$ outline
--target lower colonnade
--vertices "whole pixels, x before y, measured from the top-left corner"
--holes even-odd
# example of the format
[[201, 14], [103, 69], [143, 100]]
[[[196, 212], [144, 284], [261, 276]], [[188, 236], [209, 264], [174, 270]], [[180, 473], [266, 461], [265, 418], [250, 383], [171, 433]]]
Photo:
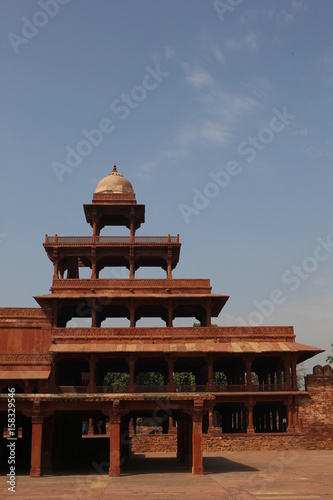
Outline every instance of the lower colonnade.
[[[17, 440], [18, 470], [26, 471], [30, 469], [30, 477], [36, 477], [58, 471], [73, 469], [84, 471], [88, 468], [112, 476], [118, 476], [132, 453], [132, 441], [137, 435], [150, 433], [173, 434], [176, 438], [176, 454], [178, 461], [186, 465], [193, 474], [203, 474], [203, 436], [208, 435], [223, 436], [237, 433], [245, 436], [257, 433], [293, 433], [299, 431], [298, 414], [298, 397], [291, 395], [274, 394], [270, 402], [260, 399], [261, 395], [249, 394], [244, 402], [239, 395], [228, 394], [229, 401], [226, 402], [226, 396], [205, 393], [159, 394], [136, 393], [130, 395], [72, 394], [44, 395], [16, 394], [17, 412]], [[5, 414], [1, 413], [2, 443], [6, 440]], [[2, 468], [7, 468], [5, 447], [2, 445], [1, 464]]]

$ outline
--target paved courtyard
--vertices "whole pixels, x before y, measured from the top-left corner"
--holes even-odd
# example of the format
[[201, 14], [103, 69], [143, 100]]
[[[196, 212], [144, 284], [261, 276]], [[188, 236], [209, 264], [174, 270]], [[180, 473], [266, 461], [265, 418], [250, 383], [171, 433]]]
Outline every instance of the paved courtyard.
[[7, 498], [11, 496], [16, 499], [50, 500], [89, 499], [95, 500], [118, 499], [163, 499], [182, 498], [200, 500], [212, 499], [269, 500], [333, 499], [333, 451], [315, 451], [292, 450], [288, 451], [237, 452], [207, 453], [204, 458], [205, 474], [201, 476], [194, 476], [170, 454], [146, 454], [133, 457], [120, 477], [109, 478], [101, 465], [101, 474], [96, 473], [56, 475], [33, 478], [22, 476], [16, 477], [16, 490], [14, 494], [7, 491], [6, 478], [1, 475], [0, 498]]

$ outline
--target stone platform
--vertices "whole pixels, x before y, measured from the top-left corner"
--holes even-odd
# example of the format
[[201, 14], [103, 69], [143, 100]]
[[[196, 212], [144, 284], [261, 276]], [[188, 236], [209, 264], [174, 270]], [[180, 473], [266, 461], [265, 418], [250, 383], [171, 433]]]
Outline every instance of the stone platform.
[[[155, 454], [151, 453], [133, 456], [124, 469], [124, 473], [119, 477], [111, 478], [105, 473], [98, 474], [70, 471], [65, 475], [52, 475], [39, 478], [32, 478], [27, 475], [16, 477], [15, 499], [34, 500], [55, 500], [86, 499], [99, 500], [132, 498], [139, 499], [168, 499], [184, 497], [191, 500], [216, 499], [229, 500], [278, 500], [285, 499], [294, 500], [333, 499], [332, 487], [333, 481], [333, 451], [323, 451], [287, 450], [280, 451], [205, 453], [204, 460], [205, 474], [201, 476], [193, 476], [183, 465], [178, 463], [173, 454]], [[14, 494], [7, 491], [6, 478], [2, 476], [0, 482], [0, 498], [8, 498]]]

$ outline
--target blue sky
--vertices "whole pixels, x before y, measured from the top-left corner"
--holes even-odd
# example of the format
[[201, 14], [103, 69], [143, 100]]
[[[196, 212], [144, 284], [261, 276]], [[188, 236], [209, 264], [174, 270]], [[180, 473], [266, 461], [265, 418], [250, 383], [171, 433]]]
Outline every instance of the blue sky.
[[[132, 183], [139, 203], [146, 203], [146, 222], [137, 235], [179, 234], [182, 242], [181, 259], [173, 277], [210, 277], [214, 292], [231, 296], [217, 324], [294, 325], [297, 341], [328, 349], [333, 341], [333, 229], [332, 225], [333, 93], [333, 5], [331, 1], [187, 0], [150, 1], [2, 0], [0, 4], [1, 56], [1, 191], [0, 230], [1, 278], [0, 303], [4, 306], [36, 306], [33, 295], [46, 293], [51, 285], [52, 267], [42, 246], [45, 234], [90, 235], [81, 204], [90, 202], [97, 182], [116, 166]], [[141, 271], [140, 276], [164, 276], [163, 272]], [[313, 359], [307, 366], [324, 362], [327, 353]]]

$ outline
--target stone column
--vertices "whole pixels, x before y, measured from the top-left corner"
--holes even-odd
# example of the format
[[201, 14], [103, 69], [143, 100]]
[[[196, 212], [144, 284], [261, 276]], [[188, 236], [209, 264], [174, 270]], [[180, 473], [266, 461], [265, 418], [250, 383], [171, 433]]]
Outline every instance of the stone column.
[[173, 356], [170, 356], [167, 361], [168, 361], [168, 378], [167, 391], [170, 392], [174, 392], [175, 390], [175, 388], [173, 380], [173, 376], [174, 364], [175, 360]]
[[213, 381], [213, 367], [214, 361], [213, 357], [209, 355], [207, 361], [207, 379], [208, 385], [207, 389], [208, 391], [212, 391], [214, 390]]
[[295, 392], [296, 391], [298, 390], [297, 379], [297, 373], [296, 368], [297, 362], [296, 355], [293, 355], [292, 358], [292, 388]]
[[[92, 270], [91, 279], [95, 279], [97, 278], [96, 267], [96, 249], [97, 248], [93, 247], [91, 249], [91, 258]], [[95, 237], [93, 235], [93, 241]]]
[[[168, 247], [167, 254], [167, 279], [172, 279], [172, 247]], [[169, 233], [168, 237], [168, 241], [171, 241], [171, 238]]]
[[168, 420], [168, 434], [174, 434], [176, 432], [176, 428], [173, 425], [173, 419], [171, 415], [169, 415]]
[[287, 354], [284, 363], [284, 374], [285, 386], [285, 390], [290, 390], [291, 388], [290, 368], [290, 354]]
[[30, 477], [41, 477], [41, 466], [42, 444], [42, 440], [43, 422], [44, 418], [40, 416], [32, 416], [32, 425], [31, 458], [31, 462]]
[[[130, 270], [130, 279], [134, 279], [135, 275], [134, 266], [134, 249], [132, 246], [130, 249], [129, 260]], [[133, 240], [134, 242], [134, 236], [131, 236], [131, 237]]]
[[292, 398], [289, 398], [288, 401], [288, 410], [287, 427], [287, 432], [291, 432], [293, 427], [293, 409]]
[[111, 412], [109, 417], [110, 429], [110, 461], [109, 476], [120, 476], [120, 432], [121, 416], [119, 413], [115, 413]]
[[209, 409], [209, 418], [208, 433], [213, 433], [214, 431], [213, 413], [213, 409]]
[[202, 322], [201, 320], [202, 325], [201, 326], [211, 327], [211, 300], [210, 298], [206, 300], [205, 308], [205, 312], [202, 316]]
[[94, 435], [94, 420], [93, 418], [89, 418], [88, 433], [89, 436]]
[[196, 475], [204, 473], [203, 464], [202, 441], [202, 431], [203, 409], [201, 404], [199, 408], [195, 408], [192, 419], [193, 424], [192, 437], [192, 474], [196, 474]]
[[95, 381], [95, 369], [96, 361], [95, 356], [92, 355], [89, 360], [90, 370], [90, 375], [88, 387], [88, 392], [90, 393], [94, 393], [96, 392]]
[[53, 277], [54, 280], [58, 278], [58, 258], [57, 253], [55, 257], [55, 252], [53, 252], [53, 256], [54, 262], [53, 261], [54, 266], [54, 270]]
[[135, 214], [134, 209], [135, 208], [131, 207], [130, 212], [130, 241], [133, 242], [134, 242], [135, 232]]
[[132, 393], [135, 392], [135, 361], [134, 357], [131, 356], [129, 360], [129, 373], [130, 377], [128, 390]]
[[252, 381], [252, 367], [253, 359], [251, 356], [247, 356], [245, 361], [246, 367], [247, 378], [246, 383], [246, 390], [249, 391], [253, 391], [254, 389]]
[[130, 300], [130, 327], [135, 327], [135, 308], [133, 300]]
[[173, 307], [171, 301], [169, 301], [168, 306], [168, 312], [167, 327], [172, 327], [173, 325]]
[[92, 303], [91, 310], [91, 316], [92, 320], [91, 325], [93, 327], [97, 327], [97, 321], [98, 323], [97, 316], [97, 312], [94, 306], [96, 304]]
[[99, 235], [98, 234], [97, 226], [96, 213], [96, 209], [95, 212], [93, 208], [93, 236]]
[[248, 405], [248, 422], [247, 433], [250, 434], [254, 434], [255, 432], [253, 420], [253, 406], [254, 408], [253, 400], [249, 400]]
[[277, 384], [280, 385], [281, 385], [282, 381], [281, 372], [281, 368], [279, 368], [281, 367], [277, 368]]

